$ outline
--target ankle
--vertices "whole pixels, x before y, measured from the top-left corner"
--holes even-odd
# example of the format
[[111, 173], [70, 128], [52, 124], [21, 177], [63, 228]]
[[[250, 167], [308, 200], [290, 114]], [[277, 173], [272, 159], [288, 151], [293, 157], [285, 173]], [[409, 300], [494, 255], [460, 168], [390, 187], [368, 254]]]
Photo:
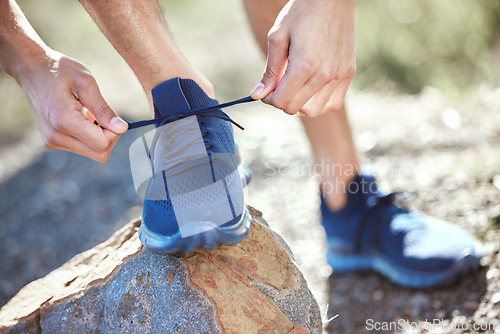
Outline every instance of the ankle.
[[356, 175], [352, 176], [350, 175], [346, 175], [342, 177], [324, 178], [320, 185], [321, 194], [325, 203], [329, 210], [333, 212], [337, 212], [343, 209], [347, 205], [348, 199], [348, 192], [349, 184], [356, 179]]
[[322, 193], [323, 198], [325, 203], [330, 211], [335, 212], [337, 212], [341, 210], [346, 206], [347, 202], [347, 195], [344, 193], [338, 193], [334, 194], [328, 193]]

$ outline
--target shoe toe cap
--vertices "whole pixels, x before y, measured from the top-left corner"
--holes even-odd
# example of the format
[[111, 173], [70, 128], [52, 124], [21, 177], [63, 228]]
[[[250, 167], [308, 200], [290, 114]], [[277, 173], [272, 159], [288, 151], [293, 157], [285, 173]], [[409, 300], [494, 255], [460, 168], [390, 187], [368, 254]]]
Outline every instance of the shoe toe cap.
[[466, 258], [474, 258], [479, 260], [483, 255], [483, 248], [481, 243], [471, 235], [457, 225], [446, 222], [421, 214], [410, 213], [396, 216], [391, 225], [391, 231], [394, 233], [403, 233], [403, 255], [405, 260], [413, 262], [415, 266], [419, 267], [424, 270], [442, 270], [443, 267], [452, 266]]

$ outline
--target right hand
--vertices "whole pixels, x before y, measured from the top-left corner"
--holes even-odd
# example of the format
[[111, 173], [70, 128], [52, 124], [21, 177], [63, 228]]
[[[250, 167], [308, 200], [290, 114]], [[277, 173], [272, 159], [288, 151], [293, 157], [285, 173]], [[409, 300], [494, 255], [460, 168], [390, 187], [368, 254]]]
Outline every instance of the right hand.
[[[73, 152], [93, 159], [102, 162], [106, 161], [120, 135], [128, 130], [128, 125], [110, 108], [102, 96], [95, 79], [87, 68], [81, 63], [60, 53], [51, 50], [43, 59], [37, 59], [35, 64], [30, 66], [30, 70], [23, 73], [18, 80], [30, 104], [45, 146], [50, 149], [58, 149]], [[96, 125], [81, 112], [85, 106], [100, 125]]]
[[268, 35], [268, 45], [266, 69], [261, 81], [252, 92], [251, 96], [284, 111], [289, 114], [294, 114], [298, 112], [311, 117], [315, 117], [327, 112], [340, 109], [347, 91], [356, 69], [354, 34], [354, 0], [290, 0], [282, 9]]

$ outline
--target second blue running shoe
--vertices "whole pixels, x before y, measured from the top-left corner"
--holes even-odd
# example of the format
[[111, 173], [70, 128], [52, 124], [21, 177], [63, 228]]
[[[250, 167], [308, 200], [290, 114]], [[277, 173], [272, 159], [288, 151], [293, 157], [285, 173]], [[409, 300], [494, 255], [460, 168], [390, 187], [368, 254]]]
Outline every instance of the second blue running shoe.
[[456, 225], [435, 219], [420, 213], [411, 212], [397, 206], [394, 202], [394, 194], [384, 195], [379, 192], [374, 177], [367, 175], [358, 175], [348, 186], [347, 205], [338, 212], [331, 212], [322, 198], [321, 204], [322, 222], [328, 238], [328, 247], [327, 259], [334, 272], [344, 272], [371, 269], [378, 272], [401, 286], [417, 288], [429, 287], [451, 282], [466, 272], [477, 266], [483, 254], [481, 243]]
[[209, 98], [194, 80], [175, 78], [158, 85], [152, 91], [155, 113], [155, 118], [166, 118], [156, 130], [149, 149], [153, 177], [150, 180], [145, 191], [141, 226], [139, 230], [139, 238], [146, 247], [159, 252], [172, 253], [181, 251], [191, 252], [199, 248], [213, 249], [221, 244], [231, 245], [242, 241], [248, 233], [252, 219], [245, 205], [243, 187], [235, 156], [235, 146], [230, 118], [218, 108], [193, 114], [192, 110], [218, 105], [217, 101]]

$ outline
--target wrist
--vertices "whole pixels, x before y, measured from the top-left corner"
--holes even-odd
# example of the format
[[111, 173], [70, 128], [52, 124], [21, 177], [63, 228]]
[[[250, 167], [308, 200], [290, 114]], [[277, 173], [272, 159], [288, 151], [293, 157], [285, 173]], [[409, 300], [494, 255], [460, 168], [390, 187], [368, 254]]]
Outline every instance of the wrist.
[[40, 46], [35, 46], [30, 48], [25, 48], [19, 52], [12, 52], [13, 56], [9, 58], [14, 59], [8, 64], [5, 72], [11, 76], [12, 76], [20, 85], [24, 78], [31, 76], [31, 74], [38, 71], [42, 68], [46, 68], [51, 66], [51, 64], [55, 62], [53, 55], [52, 55], [54, 51], [46, 47]]
[[20, 9], [14, 1], [1, 1], [0, 6], [0, 66], [3, 71], [14, 78], [18, 82], [24, 73], [28, 72], [34, 67], [49, 58], [46, 56], [50, 50], [31, 26]]
[[354, 6], [356, 4], [356, 0], [329, 0], [332, 1], [335, 3], [339, 4], [350, 5]]
[[330, 0], [337, 6], [346, 10], [350, 10], [354, 11], [355, 6], [356, 4], [356, 0]]

